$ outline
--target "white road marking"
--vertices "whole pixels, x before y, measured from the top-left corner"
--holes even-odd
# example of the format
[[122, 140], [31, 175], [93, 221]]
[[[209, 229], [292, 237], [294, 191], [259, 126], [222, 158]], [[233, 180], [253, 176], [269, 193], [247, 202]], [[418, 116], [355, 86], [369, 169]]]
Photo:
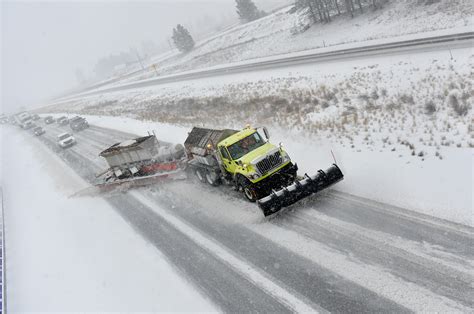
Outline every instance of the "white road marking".
[[134, 191], [129, 193], [143, 204], [151, 208], [164, 219], [178, 230], [204, 249], [224, 262], [257, 286], [265, 291], [297, 313], [307, 313], [328, 312], [325, 310], [306, 303], [289, 291], [278, 284], [264, 273], [256, 269], [250, 264], [241, 259], [213, 240], [205, 236], [193, 227], [184, 222], [167, 211], [161, 208], [154, 202], [138, 192]]

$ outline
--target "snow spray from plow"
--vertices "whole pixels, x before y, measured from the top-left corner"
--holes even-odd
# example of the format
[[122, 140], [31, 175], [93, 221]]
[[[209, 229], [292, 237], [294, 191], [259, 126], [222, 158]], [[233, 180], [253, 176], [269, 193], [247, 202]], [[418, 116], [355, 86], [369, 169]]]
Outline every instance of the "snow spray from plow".
[[325, 171], [319, 170], [314, 176], [308, 176], [306, 173], [303, 179], [297, 180], [292, 184], [279, 190], [273, 192], [268, 196], [258, 200], [257, 203], [259, 207], [263, 212], [266, 217], [277, 212], [283, 208], [291, 205], [313, 194], [317, 193], [342, 180], [344, 176], [339, 167], [335, 163]]

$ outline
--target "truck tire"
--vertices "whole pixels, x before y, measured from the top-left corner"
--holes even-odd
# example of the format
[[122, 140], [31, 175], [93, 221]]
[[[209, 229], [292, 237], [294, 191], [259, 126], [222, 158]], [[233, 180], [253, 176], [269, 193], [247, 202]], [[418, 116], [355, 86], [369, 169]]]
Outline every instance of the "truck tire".
[[206, 171], [205, 175], [206, 181], [209, 185], [216, 186], [218, 186], [220, 182], [220, 180], [219, 176], [216, 172], [210, 171]]
[[258, 199], [258, 195], [253, 185], [248, 179], [241, 175], [239, 175], [238, 180], [240, 188], [241, 188], [246, 199], [251, 202], [256, 202]]
[[204, 170], [197, 168], [194, 172], [196, 176], [201, 183], [205, 183], [206, 181], [205, 177]]

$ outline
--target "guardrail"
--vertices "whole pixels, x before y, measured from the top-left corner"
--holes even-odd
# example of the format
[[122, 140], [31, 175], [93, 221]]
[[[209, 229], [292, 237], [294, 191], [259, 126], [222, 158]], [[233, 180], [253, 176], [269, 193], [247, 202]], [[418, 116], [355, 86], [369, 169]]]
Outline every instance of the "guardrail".
[[56, 103], [61, 103], [77, 97], [87, 96], [129, 89], [145, 87], [185, 80], [215, 76], [225, 74], [232, 74], [250, 71], [256, 71], [270, 68], [274, 68], [300, 64], [324, 61], [329, 59], [348, 58], [358, 55], [375, 53], [377, 54], [388, 53], [393, 50], [415, 48], [426, 45], [432, 46], [465, 41], [474, 39], [474, 32], [463, 33], [409, 40], [351, 48], [336, 50], [328, 52], [317, 53], [311, 53], [295, 56], [285, 57], [262, 61], [250, 62], [243, 64], [231, 65], [223, 67], [199, 70], [188, 72], [175, 74], [149, 79], [113, 86], [103, 89], [83, 92], [57, 101]]

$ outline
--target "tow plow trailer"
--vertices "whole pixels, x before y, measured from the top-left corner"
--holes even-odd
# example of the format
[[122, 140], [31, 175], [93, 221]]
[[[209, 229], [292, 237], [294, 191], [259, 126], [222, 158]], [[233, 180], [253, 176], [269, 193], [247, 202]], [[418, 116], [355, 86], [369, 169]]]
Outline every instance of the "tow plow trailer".
[[257, 204], [263, 212], [264, 216], [269, 216], [281, 210], [282, 208], [287, 207], [309, 196], [319, 192], [342, 180], [344, 176], [339, 167], [335, 163], [325, 171], [319, 170], [314, 176], [308, 176], [306, 173], [301, 180], [297, 180], [292, 184], [275, 191], [273, 191], [267, 196], [257, 200]]
[[103, 179], [94, 186], [101, 192], [107, 192], [119, 188], [120, 190], [149, 185], [165, 179], [183, 179], [183, 169], [185, 168], [184, 147], [181, 145], [166, 145], [159, 142], [154, 134], [116, 143], [103, 151], [98, 155], [105, 159], [109, 168], [95, 176]]

